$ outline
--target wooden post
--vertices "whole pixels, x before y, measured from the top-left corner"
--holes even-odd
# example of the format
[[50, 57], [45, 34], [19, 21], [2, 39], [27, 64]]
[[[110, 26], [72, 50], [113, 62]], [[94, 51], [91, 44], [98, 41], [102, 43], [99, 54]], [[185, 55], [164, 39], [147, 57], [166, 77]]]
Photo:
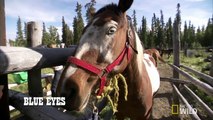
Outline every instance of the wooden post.
[[[180, 21], [179, 23], [176, 19], [173, 26], [173, 54], [174, 52], [173, 64], [178, 67], [180, 66], [179, 55], [180, 57], [180, 23], [179, 25]], [[177, 93], [173, 90], [174, 91], [173, 94], [173, 105], [178, 105], [179, 107], [179, 99]], [[173, 68], [173, 78], [178, 79], [179, 79], [179, 73], [175, 70]], [[174, 83], [174, 85], [178, 88], [179, 88], [179, 84], [178, 83]], [[177, 114], [173, 114], [174, 117], [179, 118], [179, 115]]]
[[[9, 108], [8, 89], [8, 81], [6, 73], [5, 75], [0, 75], [0, 92], [1, 96], [0, 97], [0, 107], [1, 119], [9, 120], [10, 118]], [[6, 37], [5, 20], [5, 4], [4, 0], [0, 0], [0, 46], [6, 46]], [[7, 66], [7, 64], [4, 65]]]
[[27, 25], [27, 43], [28, 47], [37, 47], [42, 44], [42, 28], [40, 23], [39, 22], [35, 22], [31, 21], [33, 22], [28, 22]]
[[[178, 67], [180, 67], [180, 21], [176, 20], [175, 19], [173, 30], [173, 54], [174, 52], [173, 64]], [[173, 77], [179, 79], [179, 72], [178, 72], [175, 70], [173, 70]]]
[[[33, 69], [28, 71], [28, 85], [29, 95], [32, 96], [36, 97], [37, 96], [43, 96], [43, 91], [41, 81], [41, 69]], [[41, 45], [42, 41], [42, 32], [41, 25], [39, 23], [35, 22], [29, 22], [27, 25], [27, 43], [28, 47], [36, 47], [40, 45]]]
[[5, 9], [4, 11], [5, 7], [4, 0], [0, 0], [0, 46], [6, 46], [6, 33], [5, 30], [6, 32], [5, 25]]

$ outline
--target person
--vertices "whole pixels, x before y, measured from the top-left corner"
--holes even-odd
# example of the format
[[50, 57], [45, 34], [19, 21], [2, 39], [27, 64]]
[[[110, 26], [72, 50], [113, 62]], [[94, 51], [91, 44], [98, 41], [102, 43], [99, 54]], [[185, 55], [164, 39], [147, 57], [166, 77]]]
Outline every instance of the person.
[[[51, 82], [51, 89], [52, 97], [57, 97], [56, 92], [57, 86], [61, 75], [63, 70], [63, 66], [61, 64], [60, 66], [56, 66], [52, 67], [54, 72], [54, 76]], [[52, 45], [48, 45], [49, 48], [56, 48], [56, 46]], [[59, 46], [62, 48], [64, 48], [65, 45], [63, 43]]]
[[59, 80], [63, 70], [63, 66], [61, 65], [59, 66], [57, 66], [53, 67], [54, 72], [54, 76], [52, 81], [51, 86], [52, 97], [56, 97], [56, 91]]

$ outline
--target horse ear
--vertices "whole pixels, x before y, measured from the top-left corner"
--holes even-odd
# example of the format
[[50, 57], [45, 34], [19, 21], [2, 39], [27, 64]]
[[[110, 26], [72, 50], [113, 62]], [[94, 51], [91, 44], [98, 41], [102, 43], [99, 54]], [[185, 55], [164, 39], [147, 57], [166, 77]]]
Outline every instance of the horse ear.
[[119, 0], [118, 7], [123, 11], [121, 12], [126, 12], [131, 6], [133, 2], [133, 0]]

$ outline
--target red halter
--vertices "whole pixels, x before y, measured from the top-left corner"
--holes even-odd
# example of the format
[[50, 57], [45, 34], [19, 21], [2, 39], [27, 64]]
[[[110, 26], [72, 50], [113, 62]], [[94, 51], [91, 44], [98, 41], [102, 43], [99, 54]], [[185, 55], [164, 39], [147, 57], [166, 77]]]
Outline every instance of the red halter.
[[81, 60], [72, 56], [68, 58], [68, 61], [67, 62], [74, 64], [77, 66], [89, 71], [95, 74], [100, 77], [101, 82], [100, 83], [99, 91], [98, 91], [97, 95], [101, 95], [102, 92], [106, 82], [106, 78], [107, 74], [111, 72], [114, 68], [117, 65], [121, 64], [121, 63], [123, 60], [126, 54], [127, 56], [128, 62], [131, 56], [130, 46], [128, 42], [126, 42], [126, 45], [123, 50], [117, 58], [117, 59], [110, 64], [104, 69], [102, 69], [98, 68], [91, 64], [86, 62], [86, 61]]

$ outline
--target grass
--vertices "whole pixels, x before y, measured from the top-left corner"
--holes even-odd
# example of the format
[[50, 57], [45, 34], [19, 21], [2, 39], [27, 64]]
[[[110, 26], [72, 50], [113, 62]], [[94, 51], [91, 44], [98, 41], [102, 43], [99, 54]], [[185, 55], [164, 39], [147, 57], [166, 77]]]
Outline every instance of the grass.
[[[26, 81], [25, 83], [19, 84], [18, 85], [11, 88], [13, 90], [14, 90], [24, 93], [28, 93], [28, 85]], [[11, 119], [15, 119], [19, 117], [21, 115], [20, 111], [16, 110], [14, 110], [10, 112], [10, 117]], [[12, 74], [8, 74], [8, 83], [10, 84], [14, 84], [16, 83]], [[41, 72], [42, 74], [53, 73], [53, 70], [50, 68], [45, 68], [41, 70]], [[46, 83], [45, 82], [43, 78], [42, 80], [42, 87], [44, 87]]]
[[[202, 70], [208, 66], [210, 66], [211, 63], [209, 62], [204, 62], [204, 59], [208, 57], [207, 56], [211, 54], [212, 53], [207, 53], [204, 51], [199, 51], [198, 50], [197, 55], [199, 55], [199, 57], [194, 57], [196, 56], [190, 57], [185, 57], [182, 52], [180, 55], [180, 64], [186, 65], [187, 66], [195, 70], [206, 74], [209, 75], [209, 71], [204, 71]], [[195, 94], [201, 98], [212, 110], [213, 108], [213, 97], [209, 96], [204, 92], [196, 87], [197, 86], [192, 85], [188, 86], [193, 90]], [[195, 75], [190, 73], [193, 76], [203, 81], [201, 77], [200, 79], [199, 77]], [[171, 63], [172, 63], [173, 59], [173, 55], [168, 61]]]
[[[180, 53], [180, 64], [185, 65], [191, 68], [200, 72], [204, 72], [205, 74], [209, 74], [208, 71], [204, 71], [202, 70], [208, 66], [210, 66], [210, 63], [206, 62], [204, 62], [204, 59], [208, 57], [207, 56], [211, 53], [207, 53], [204, 51], [199, 51], [195, 54], [200, 56], [198, 57], [194, 57], [196, 56], [190, 57], [188, 57], [184, 56], [183, 52]], [[171, 56], [168, 60], [169, 63], [173, 63], [173, 56]]]
[[[204, 59], [207, 58], [208, 55], [210, 55], [210, 53], [205, 53], [207, 52], [201, 50], [199, 51], [195, 54], [199, 56], [200, 57], [191, 56], [193, 57], [188, 57], [184, 56], [183, 52], [181, 50], [180, 55], [180, 64], [182, 64], [190, 67], [196, 70], [201, 72], [203, 68], [204, 68], [210, 64], [211, 63], [205, 62], [204, 63]], [[173, 61], [173, 54], [168, 60], [169, 63], [172, 63]]]
[[[189, 58], [191, 57], [185, 57], [182, 53], [181, 58], [181, 62], [180, 60], [181, 64], [186, 65], [187, 65], [193, 69], [194, 69], [198, 71], [202, 72], [203, 68], [207, 67], [210, 63], [206, 62], [204, 62], [204, 59], [207, 58], [208, 54], [204, 52], [201, 52], [199, 53], [200, 57], [193, 57]], [[208, 74], [207, 71], [206, 74]]]

